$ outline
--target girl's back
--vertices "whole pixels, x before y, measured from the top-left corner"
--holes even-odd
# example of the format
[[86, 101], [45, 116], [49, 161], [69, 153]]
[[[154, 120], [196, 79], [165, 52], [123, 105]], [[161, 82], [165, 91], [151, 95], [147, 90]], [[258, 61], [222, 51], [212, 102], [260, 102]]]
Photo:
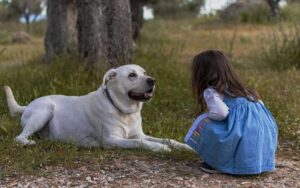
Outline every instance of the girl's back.
[[205, 163], [202, 168], [208, 172], [214, 170], [231, 174], [258, 174], [264, 172], [275, 170], [275, 155], [277, 144], [277, 126], [275, 121], [268, 109], [264, 105], [256, 93], [244, 86], [243, 82], [237, 76], [225, 55], [219, 51], [210, 50], [199, 54], [194, 58], [193, 63], [192, 83], [200, 114], [207, 108], [208, 112], [199, 116], [196, 120], [186, 136], [185, 141], [197, 151]]

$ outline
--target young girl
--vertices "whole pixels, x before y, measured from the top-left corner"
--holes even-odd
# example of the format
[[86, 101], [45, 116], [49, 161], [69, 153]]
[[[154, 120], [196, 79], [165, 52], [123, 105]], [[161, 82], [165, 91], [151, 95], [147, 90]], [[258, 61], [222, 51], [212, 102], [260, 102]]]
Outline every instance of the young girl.
[[208, 112], [199, 116], [195, 121], [185, 138], [185, 142], [198, 152], [204, 161], [201, 168], [204, 172], [215, 173], [219, 172], [231, 174], [258, 174], [264, 172], [275, 170], [275, 153], [277, 145], [277, 138], [278, 132], [276, 122], [267, 108], [259, 98], [257, 94], [245, 86], [234, 71], [226, 56], [222, 52], [215, 50], [209, 50], [196, 55], [193, 60], [192, 69], [192, 84], [193, 92], [195, 96], [199, 113], [203, 113], [207, 106]]

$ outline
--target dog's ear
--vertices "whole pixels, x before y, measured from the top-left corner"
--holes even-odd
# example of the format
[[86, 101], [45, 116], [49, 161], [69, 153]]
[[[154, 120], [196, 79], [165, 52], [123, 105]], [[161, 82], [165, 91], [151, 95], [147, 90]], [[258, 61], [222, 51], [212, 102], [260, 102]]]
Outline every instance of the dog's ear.
[[116, 69], [111, 69], [107, 71], [103, 78], [103, 85], [107, 85], [107, 83], [111, 80], [115, 79], [117, 75]]

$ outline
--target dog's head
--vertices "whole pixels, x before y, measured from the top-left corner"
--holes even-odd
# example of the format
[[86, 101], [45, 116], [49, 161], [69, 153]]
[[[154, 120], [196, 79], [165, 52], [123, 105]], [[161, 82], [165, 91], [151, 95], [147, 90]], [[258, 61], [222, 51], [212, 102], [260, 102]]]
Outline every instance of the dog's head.
[[153, 96], [156, 80], [152, 77], [148, 76], [143, 68], [137, 65], [132, 64], [128, 65], [121, 66], [115, 69], [110, 69], [104, 76], [103, 81], [103, 85], [107, 86], [118, 98], [127, 98], [133, 101], [142, 102], [149, 101]]

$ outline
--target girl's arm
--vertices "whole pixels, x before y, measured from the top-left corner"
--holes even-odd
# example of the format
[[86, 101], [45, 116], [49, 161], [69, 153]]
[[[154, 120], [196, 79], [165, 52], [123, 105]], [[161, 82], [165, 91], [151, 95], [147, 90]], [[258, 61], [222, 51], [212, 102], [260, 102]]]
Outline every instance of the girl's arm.
[[212, 88], [209, 88], [204, 91], [204, 98], [206, 102], [208, 109], [208, 117], [211, 119], [220, 121], [226, 119], [227, 115], [228, 117], [229, 109], [225, 103], [223, 102], [224, 96]]

